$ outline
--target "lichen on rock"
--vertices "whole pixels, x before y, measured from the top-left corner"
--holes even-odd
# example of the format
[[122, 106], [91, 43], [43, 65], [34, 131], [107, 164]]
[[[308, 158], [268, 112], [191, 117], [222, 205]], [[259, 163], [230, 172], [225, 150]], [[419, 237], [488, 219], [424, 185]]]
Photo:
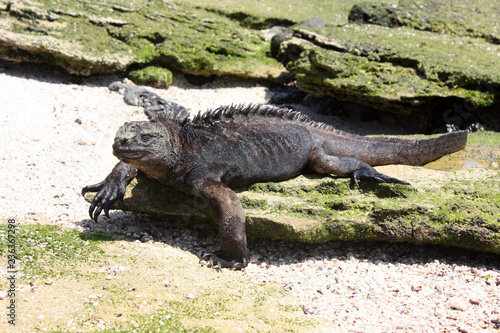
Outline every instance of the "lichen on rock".
[[353, 22], [375, 24], [391, 27], [404, 26], [419, 30], [431, 31], [436, 33], [479, 38], [496, 44], [500, 44], [500, 23], [498, 19], [500, 8], [494, 1], [478, 0], [463, 0], [451, 2], [446, 2], [434, 0], [417, 1], [411, 0], [400, 0], [397, 5], [388, 4], [377, 2], [365, 2], [357, 4], [352, 8], [349, 14], [349, 20]]

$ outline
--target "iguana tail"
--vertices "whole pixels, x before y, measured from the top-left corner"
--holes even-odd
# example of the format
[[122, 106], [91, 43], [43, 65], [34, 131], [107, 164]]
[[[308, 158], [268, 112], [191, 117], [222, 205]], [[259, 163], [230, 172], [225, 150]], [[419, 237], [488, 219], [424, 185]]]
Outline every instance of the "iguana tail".
[[455, 152], [464, 148], [467, 142], [467, 132], [463, 131], [451, 133], [436, 137], [420, 140], [413, 140], [385, 137], [367, 137], [350, 134], [339, 130], [325, 129], [320, 129], [323, 137], [326, 137], [325, 148], [326, 152], [331, 155], [357, 158], [372, 166], [390, 164], [421, 165], [437, 159], [447, 154]]

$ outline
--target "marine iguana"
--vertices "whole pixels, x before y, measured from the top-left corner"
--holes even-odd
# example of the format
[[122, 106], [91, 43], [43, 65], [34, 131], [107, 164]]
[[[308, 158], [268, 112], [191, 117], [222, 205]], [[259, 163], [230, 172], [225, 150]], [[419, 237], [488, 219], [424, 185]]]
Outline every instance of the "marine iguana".
[[[140, 172], [164, 184], [186, 193], [204, 198], [217, 214], [222, 249], [212, 254], [211, 261], [216, 260], [220, 267], [231, 267], [236, 263], [247, 266], [248, 253], [245, 229], [245, 213], [239, 199], [233, 189], [259, 182], [275, 182], [287, 180], [308, 171], [352, 178], [357, 186], [360, 180], [370, 179], [380, 182], [406, 184], [410, 183], [377, 172], [372, 166], [392, 164], [420, 165], [466, 147], [467, 132], [457, 132], [426, 140], [405, 140], [396, 138], [364, 137], [337, 130], [332, 126], [312, 120], [301, 113], [284, 108], [261, 105], [247, 105], [223, 106], [190, 119], [184, 111], [173, 108], [166, 101], [154, 104], [163, 106], [149, 113], [150, 121], [127, 122], [118, 130], [113, 146], [113, 153], [120, 161], [102, 182], [84, 187], [81, 193], [98, 192], [89, 207], [89, 214], [96, 222], [102, 210], [109, 219], [109, 209], [116, 200], [122, 200], [128, 183]], [[150, 98], [159, 99], [157, 95], [141, 92], [142, 104], [151, 105]]]

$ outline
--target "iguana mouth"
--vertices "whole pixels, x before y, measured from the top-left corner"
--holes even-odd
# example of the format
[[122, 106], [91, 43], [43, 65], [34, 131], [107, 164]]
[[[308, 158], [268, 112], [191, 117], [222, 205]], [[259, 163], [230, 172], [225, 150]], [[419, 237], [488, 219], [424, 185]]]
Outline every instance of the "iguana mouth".
[[133, 149], [113, 148], [113, 153], [116, 157], [120, 158], [133, 159], [138, 159], [150, 153], [148, 151], [144, 151]]

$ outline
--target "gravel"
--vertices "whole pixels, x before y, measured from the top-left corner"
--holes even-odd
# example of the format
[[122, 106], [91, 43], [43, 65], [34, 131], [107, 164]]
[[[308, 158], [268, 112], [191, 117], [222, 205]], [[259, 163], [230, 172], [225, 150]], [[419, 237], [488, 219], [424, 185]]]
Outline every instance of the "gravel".
[[[330, 243], [321, 245], [299, 247], [295, 244], [268, 245], [275, 250], [260, 246], [254, 248], [252, 264], [245, 270], [245, 274], [260, 281], [279, 283], [293, 295], [300, 297], [303, 301], [303, 311], [309, 316], [326, 317], [347, 331], [358, 332], [447, 332], [460, 330], [470, 332], [492, 332], [499, 328], [491, 321], [500, 318], [500, 276], [495, 256], [427, 246], [421, 247], [405, 244], [370, 243], [353, 244]], [[274, 253], [277, 257], [269, 258], [269, 253]]]
[[[0, 162], [0, 207], [3, 218], [15, 218], [23, 224], [53, 224], [83, 230], [99, 230], [116, 233], [145, 242], [163, 242], [200, 255], [217, 247], [217, 233], [212, 228], [181, 221], [174, 223], [156, 220], [141, 214], [114, 212], [110, 221], [103, 217], [98, 224], [88, 218], [88, 205], [80, 195], [81, 187], [102, 180], [118, 160], [111, 154], [111, 143], [118, 127], [126, 121], [146, 119], [141, 109], [124, 104], [121, 96], [108, 90], [106, 85], [121, 78], [111, 75], [86, 78], [75, 78], [54, 67], [0, 62], [0, 119], [2, 152]], [[302, 299], [304, 315], [311, 317], [325, 317], [349, 332], [498, 332], [500, 328], [500, 276], [498, 256], [437, 247], [381, 243], [351, 243], [333, 242], [309, 245], [249, 238], [251, 262], [242, 273], [255, 282], [277, 282], [288, 292]], [[256, 82], [225, 78], [198, 88], [178, 76], [176, 83], [167, 90], [152, 90], [163, 97], [187, 107], [193, 113], [224, 104], [263, 103], [269, 98], [269, 88]], [[343, 128], [356, 127], [343, 122]]]

